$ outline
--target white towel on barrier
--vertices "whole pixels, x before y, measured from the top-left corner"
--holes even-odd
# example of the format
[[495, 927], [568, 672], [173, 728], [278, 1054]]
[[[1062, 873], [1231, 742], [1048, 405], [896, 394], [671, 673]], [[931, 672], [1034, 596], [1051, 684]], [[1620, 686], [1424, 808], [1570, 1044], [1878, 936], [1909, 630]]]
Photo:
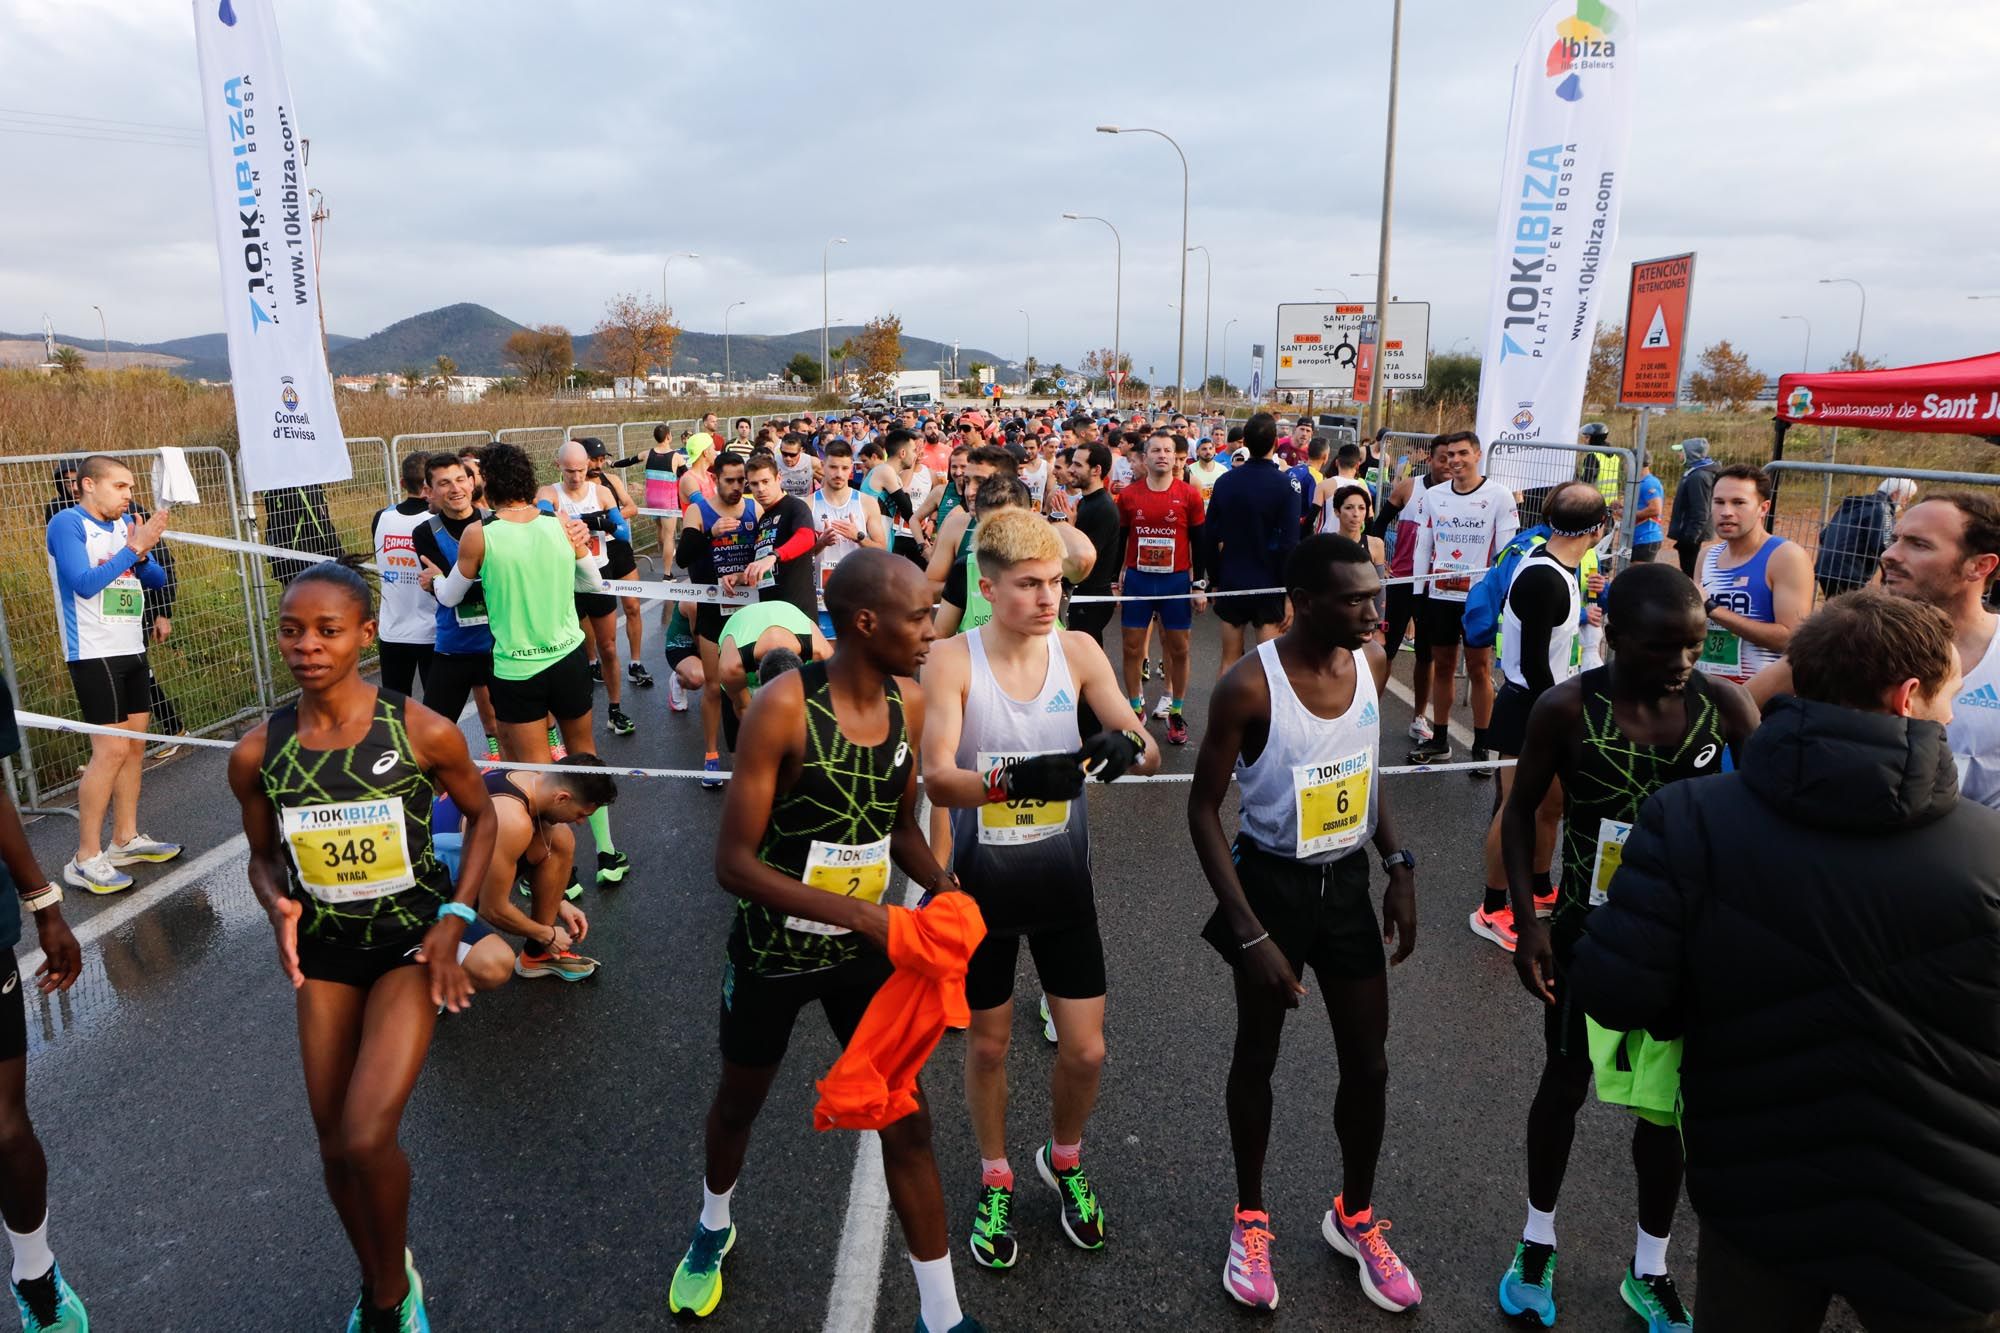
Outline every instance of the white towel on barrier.
[[156, 504], [164, 505], [191, 505], [200, 503], [198, 488], [186, 461], [184, 449], [174, 446], [160, 446], [152, 472], [152, 489]]

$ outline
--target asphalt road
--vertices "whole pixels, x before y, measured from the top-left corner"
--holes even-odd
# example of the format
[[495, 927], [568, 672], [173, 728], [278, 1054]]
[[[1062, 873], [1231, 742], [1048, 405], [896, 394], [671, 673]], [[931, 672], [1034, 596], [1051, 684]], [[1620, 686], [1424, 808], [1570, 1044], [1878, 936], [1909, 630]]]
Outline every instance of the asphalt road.
[[[1375, 1200], [1426, 1295], [1419, 1312], [1381, 1313], [1316, 1234], [1341, 1166], [1331, 1118], [1338, 1073], [1325, 1016], [1310, 999], [1288, 1024], [1268, 1173], [1282, 1309], [1266, 1317], [1239, 1310], [1218, 1290], [1234, 1193], [1221, 1097], [1234, 1016], [1224, 966], [1196, 935], [1212, 901], [1185, 835], [1183, 785], [1092, 789], [1093, 860], [1109, 957], [1108, 1066], [1084, 1150], [1108, 1214], [1109, 1247], [1094, 1255], [1069, 1248], [1030, 1161], [1045, 1128], [1050, 1049], [1041, 1041], [1026, 950], [1012, 1071], [1021, 1264], [1005, 1275], [976, 1270], [963, 1251], [978, 1163], [959, 1093], [962, 1042], [949, 1034], [928, 1069], [963, 1306], [993, 1330], [1502, 1328], [1492, 1293], [1524, 1219], [1523, 1121], [1541, 1059], [1540, 1018], [1503, 955], [1467, 930], [1492, 786], [1457, 773], [1390, 778], [1382, 789], [1419, 861], [1419, 947], [1392, 975], [1389, 1123]], [[73, 925], [103, 932], [86, 947], [86, 975], [67, 996], [30, 1000], [30, 1097], [50, 1162], [51, 1238], [66, 1272], [106, 1331], [338, 1328], [357, 1287], [353, 1261], [324, 1194], [299, 1072], [291, 999], [247, 884], [220, 752], [198, 751], [147, 774], [141, 827], [211, 855], [206, 873], [146, 866], [123, 897], [67, 899]], [[717, 1068], [714, 1014], [730, 905], [709, 874], [719, 797], [688, 782], [628, 780], [612, 822], [637, 869], [622, 889], [584, 894], [602, 974], [583, 986], [519, 980], [442, 1023], [402, 1130], [415, 1175], [411, 1237], [438, 1330], [667, 1328], [665, 1290], [699, 1208], [701, 1125]], [[759, 1128], [733, 1206], [740, 1233], [714, 1329], [736, 1329], [911, 1328], [917, 1305], [898, 1230], [890, 1220], [873, 1323], [868, 1272], [829, 1310], [858, 1137], [811, 1130], [812, 1084], [836, 1054], [824, 1027], [806, 1015]], [[1593, 1102], [1583, 1116], [1560, 1210], [1562, 1326], [1582, 1330], [1638, 1329], [1616, 1293], [1634, 1227], [1625, 1117]], [[634, 694], [638, 736], [601, 742], [621, 762], [686, 767], [700, 757], [696, 715], [668, 713], [664, 687]], [[1683, 1205], [1670, 1256], [1683, 1291], [1694, 1297], [1695, 1218]], [[72, 852], [73, 824], [45, 817], [30, 832], [45, 869]], [[1214, 663], [1212, 622], [1199, 629], [1191, 716], [1198, 731]], [[1385, 717], [1385, 762], [1400, 761], [1408, 708], [1392, 698]], [[133, 898], [171, 874], [180, 887], [133, 913]], [[1168, 753], [1169, 770], [1188, 771], [1194, 747]]]

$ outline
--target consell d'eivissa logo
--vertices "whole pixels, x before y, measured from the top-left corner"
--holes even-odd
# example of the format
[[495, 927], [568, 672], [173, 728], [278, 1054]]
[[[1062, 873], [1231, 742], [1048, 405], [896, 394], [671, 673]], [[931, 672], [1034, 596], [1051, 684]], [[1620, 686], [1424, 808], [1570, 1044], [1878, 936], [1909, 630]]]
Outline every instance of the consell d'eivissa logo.
[[1787, 415], [1798, 418], [1809, 416], [1813, 410], [1813, 397], [1809, 388], [1801, 386], [1794, 389], [1787, 399]]

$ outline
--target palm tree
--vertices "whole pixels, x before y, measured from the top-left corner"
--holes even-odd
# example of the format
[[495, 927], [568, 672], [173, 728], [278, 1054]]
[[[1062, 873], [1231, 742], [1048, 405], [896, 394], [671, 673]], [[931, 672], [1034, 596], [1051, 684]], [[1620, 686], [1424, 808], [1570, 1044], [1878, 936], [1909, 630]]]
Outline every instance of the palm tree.
[[413, 394], [420, 393], [425, 387], [425, 378], [415, 366], [406, 366], [398, 374], [406, 393]]
[[52, 361], [61, 375], [70, 380], [80, 378], [85, 368], [85, 358], [78, 349], [68, 346], [62, 346], [57, 349]]

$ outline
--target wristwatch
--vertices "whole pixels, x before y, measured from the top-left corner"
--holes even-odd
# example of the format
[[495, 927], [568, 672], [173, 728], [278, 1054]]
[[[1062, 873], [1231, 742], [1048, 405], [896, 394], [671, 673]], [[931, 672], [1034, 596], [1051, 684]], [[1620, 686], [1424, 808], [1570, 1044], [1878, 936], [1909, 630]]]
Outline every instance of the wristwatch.
[[1720, 604], [1721, 600], [1718, 596], [1710, 595], [1705, 599], [1704, 606], [1705, 613], [1712, 617]]
[[1400, 867], [1407, 867], [1413, 871], [1417, 863], [1414, 853], [1406, 849], [1402, 849], [1386, 854], [1382, 859], [1382, 864], [1385, 872]]

